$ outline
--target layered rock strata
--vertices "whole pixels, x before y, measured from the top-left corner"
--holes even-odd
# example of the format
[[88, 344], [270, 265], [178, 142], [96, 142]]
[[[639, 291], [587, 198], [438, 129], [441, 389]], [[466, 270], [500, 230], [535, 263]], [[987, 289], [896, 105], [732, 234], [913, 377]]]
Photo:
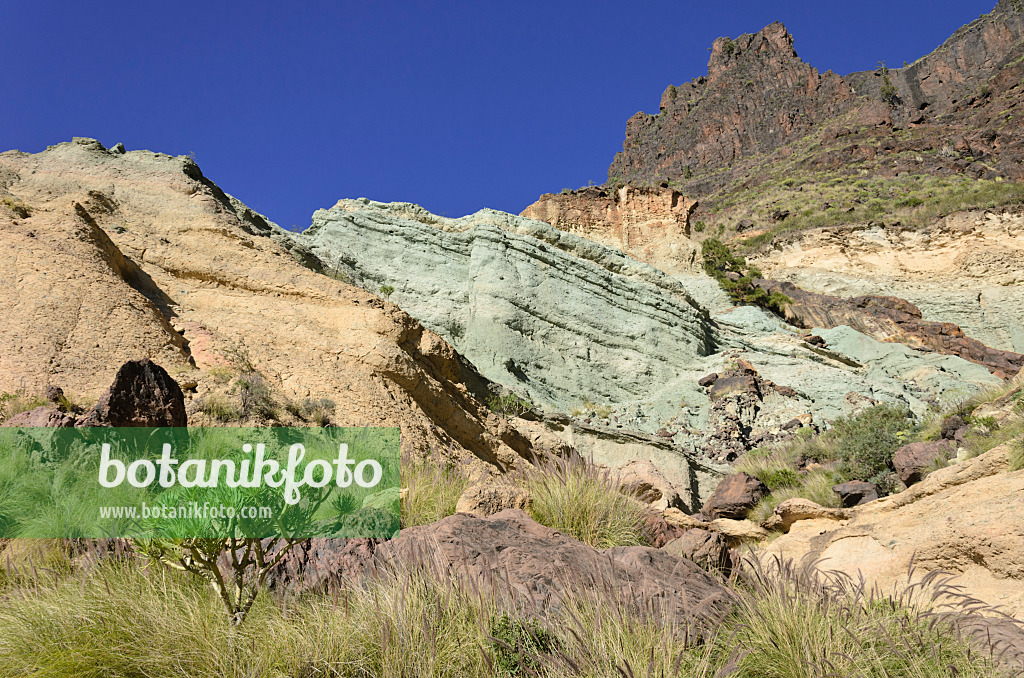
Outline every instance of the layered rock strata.
[[623, 186], [619, 187], [590, 187], [558, 194], [545, 194], [522, 212], [522, 216], [546, 222], [556, 228], [622, 251], [667, 273], [692, 272], [700, 268], [699, 248], [690, 238], [689, 218], [698, 203], [669, 188], [642, 188]]

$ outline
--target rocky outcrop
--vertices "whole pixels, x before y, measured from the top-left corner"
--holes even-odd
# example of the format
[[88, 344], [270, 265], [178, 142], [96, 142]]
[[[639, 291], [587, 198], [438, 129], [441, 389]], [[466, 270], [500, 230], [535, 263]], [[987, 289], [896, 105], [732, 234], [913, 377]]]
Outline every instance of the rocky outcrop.
[[924, 319], [958, 325], [966, 335], [996, 349], [1024, 354], [1024, 270], [1019, 263], [1024, 259], [1024, 217], [1017, 211], [977, 211], [953, 214], [925, 228], [873, 225], [831, 227], [777, 236], [773, 246], [752, 259], [768, 277], [792, 283], [807, 291], [841, 297], [883, 296], [904, 298], [921, 310]]
[[974, 339], [967, 337], [956, 324], [923, 320], [921, 310], [904, 299], [893, 297], [859, 296], [847, 299], [805, 291], [788, 282], [759, 279], [753, 284], [767, 291], [785, 294], [791, 301], [785, 305], [786, 320], [802, 328], [832, 328], [845, 325], [882, 341], [900, 343], [919, 349], [957, 356], [984, 366], [999, 378], [1006, 379], [1014, 376], [1024, 368], [1024, 355], [992, 348]]
[[[687, 489], [694, 451], [716, 459], [730, 459], [752, 447], [793, 434], [787, 422], [826, 421], [858, 407], [845, 396], [852, 391], [862, 395], [862, 404], [873, 400], [903, 402], [919, 413], [927, 408], [926, 399], [953, 389], [970, 391], [997, 380], [982, 368], [983, 380], [964, 368], [976, 366], [951, 358], [939, 368], [910, 350], [898, 366], [865, 374], [864, 365], [797, 339], [778, 319], [760, 310], [717, 300], [722, 291], [707, 275], [667, 275], [616, 250], [558, 230], [542, 222], [486, 210], [460, 219], [445, 219], [407, 203], [383, 203], [348, 199], [315, 214], [313, 226], [297, 238], [334, 271], [389, 299], [446, 339], [489, 379], [531, 401], [540, 410], [569, 412], [579, 425], [548, 424], [566, 444], [596, 449], [596, 455], [625, 461], [597, 463], [615, 468], [640, 455], [653, 454], [670, 483]], [[724, 394], [728, 379], [712, 394], [696, 382], [710, 372], [726, 374], [740, 356], [760, 374]], [[690, 489], [678, 492], [685, 506], [697, 506], [707, 493]], [[648, 438], [615, 441], [632, 431]], [[690, 292], [713, 303], [711, 314]], [[674, 450], [666, 455], [658, 451], [661, 445]], [[922, 374], [935, 378], [922, 384]]]
[[137, 361], [129, 361], [119, 368], [110, 387], [100, 397], [96, 406], [78, 422], [77, 426], [145, 427], [186, 427], [187, 423], [184, 394], [176, 381], [160, 366], [147, 359]]
[[772, 401], [791, 399], [799, 402], [800, 394], [791, 387], [777, 385], [770, 380], [764, 379], [747, 360], [737, 359], [735, 364], [721, 374], [713, 373], [699, 380], [697, 384], [706, 388], [711, 402], [708, 421], [709, 428], [702, 448], [707, 456], [721, 462], [730, 462], [750, 449], [787, 438], [798, 428], [811, 425], [813, 418], [810, 414], [802, 414], [773, 429], [759, 425], [762, 411], [773, 409]]
[[963, 592], [1016, 617], [1024, 616], [1024, 471], [1007, 472], [1010, 445], [1003, 445], [972, 459], [933, 472], [906, 491], [846, 510], [848, 520], [810, 519], [793, 523], [788, 533], [760, 548], [763, 556], [815, 560], [821, 569], [841, 571], [856, 579], [863, 575], [868, 586], [877, 585], [883, 592], [902, 591], [907, 584], [911, 564], [915, 565], [915, 582], [929, 571], [943, 570], [956, 576], [951, 583], [963, 587]]
[[386, 285], [393, 289], [388, 298], [452, 342], [487, 378], [511, 387], [535, 403], [567, 410], [585, 401], [608, 403], [647, 397], [652, 385], [678, 380], [697, 361], [715, 351], [716, 341], [707, 313], [692, 300], [680, 284], [655, 269], [608, 248], [555, 229], [541, 222], [487, 210], [459, 219], [444, 219], [407, 203], [384, 204], [361, 199], [340, 201], [333, 209], [315, 212], [312, 226], [301, 237], [324, 261], [336, 261], [356, 282], [373, 291]]
[[689, 219], [697, 202], [668, 187], [640, 188], [629, 186], [584, 188], [559, 194], [545, 194], [522, 212], [522, 216], [546, 222], [558, 229], [622, 251], [669, 273], [696, 271], [700, 267], [699, 246], [691, 240]]
[[607, 468], [625, 485], [637, 490], [656, 509], [673, 508], [691, 513], [698, 512], [711, 495], [721, 478], [731, 472], [730, 466], [712, 461], [696, 453], [696, 448], [687, 445], [688, 439], [677, 441], [669, 438], [621, 428], [612, 428], [560, 415], [548, 415], [538, 422], [518, 421], [513, 424], [536, 446], [553, 447], [540, 442], [548, 435], [554, 435], [570, 449], [601, 467]]
[[[485, 407], [486, 381], [443, 340], [394, 306], [367, 292], [316, 271], [324, 269], [305, 247], [280, 228], [239, 205], [202, 174], [192, 159], [142, 151], [110, 152], [94, 139], [76, 139], [34, 155], [13, 151], [0, 154], [3, 194], [29, 207], [24, 216], [0, 207], [0, 345], [0, 393], [24, 387], [31, 393], [57, 383], [77, 399], [97, 399], [110, 384], [111, 375], [127, 361], [149, 358], [195, 388], [186, 398], [203, 398], [216, 388], [230, 350], [242, 345], [275, 394], [292, 399], [331, 399], [339, 404], [333, 424], [401, 426], [403, 450], [415, 454], [439, 453], [461, 462], [468, 474], [486, 474], [494, 465], [515, 466], [523, 456], [544, 455]], [[121, 408], [111, 396], [109, 414]]]
[[729, 166], [746, 155], [774, 150], [794, 138], [802, 137], [814, 128], [851, 110], [857, 104], [853, 91], [840, 77], [830, 71], [823, 74], [801, 60], [793, 47], [793, 38], [781, 23], [775, 23], [756, 33], [743, 35], [736, 39], [718, 38], [712, 45], [707, 75], [678, 86], [670, 85], [662, 95], [659, 115], [636, 114], [628, 121], [623, 151], [617, 154], [608, 171], [609, 180], [646, 185], [669, 179], [682, 180], [693, 174]]
[[843, 78], [858, 95], [865, 95], [882, 100], [885, 96], [882, 90], [887, 76], [894, 90], [888, 97], [897, 123], [920, 123], [930, 120], [945, 120], [978, 102], [984, 87], [1004, 68], [1024, 53], [1020, 40], [1024, 35], [1024, 7], [1013, 0], [999, 0], [994, 10], [960, 28], [933, 52], [902, 68], [853, 73]]
[[288, 575], [275, 578], [275, 585], [301, 590], [326, 586], [341, 581], [358, 581], [379, 571], [424, 562], [454, 576], [467, 578], [475, 588], [497, 586], [502, 592], [511, 590], [524, 597], [530, 608], [540, 614], [559, 604], [567, 593], [623, 592], [633, 603], [666, 604], [665, 612], [676, 622], [705, 629], [728, 612], [730, 597], [725, 589], [694, 563], [674, 556], [665, 551], [646, 547], [618, 547], [599, 551], [535, 522], [520, 510], [507, 510], [486, 518], [460, 513], [430, 525], [402, 529], [400, 536], [383, 544], [358, 540], [321, 544], [289, 554], [281, 569]]
[[[648, 185], [670, 180], [680, 183], [691, 194], [703, 196], [715, 192], [762, 160], [786, 160], [803, 137], [820, 134], [821, 146], [812, 146], [800, 163], [814, 169], [835, 169], [851, 162], [865, 162], [888, 176], [907, 170], [942, 175], [961, 173], [979, 178], [1024, 178], [1020, 163], [1024, 149], [1020, 120], [1006, 113], [1019, 102], [1018, 85], [1023, 74], [1024, 8], [1012, 0], [1000, 0], [994, 10], [961, 28], [933, 52], [902, 68], [880, 68], [841, 77], [831, 72], [820, 73], [800, 59], [793, 48], [793, 39], [782, 24], [775, 23], [753, 34], [713, 42], [707, 75], [664, 90], [658, 115], [638, 113], [628, 120], [623, 150], [617, 154], [608, 171], [609, 181]], [[930, 155], [907, 159], [906, 152], [919, 152], [949, 147], [946, 157]], [[911, 125], [921, 133], [914, 138], [900, 137], [892, 132]], [[745, 178], [757, 182], [756, 172]]]

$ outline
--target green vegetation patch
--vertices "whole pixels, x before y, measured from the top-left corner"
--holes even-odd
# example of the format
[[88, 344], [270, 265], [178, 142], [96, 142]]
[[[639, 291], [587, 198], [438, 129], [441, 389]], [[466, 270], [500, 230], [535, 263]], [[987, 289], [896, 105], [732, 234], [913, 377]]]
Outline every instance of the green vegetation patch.
[[734, 303], [756, 305], [780, 315], [784, 315], [784, 309], [792, 300], [778, 292], [768, 292], [753, 284], [754, 279], [762, 277], [762, 272], [755, 267], [748, 265], [744, 257], [733, 254], [726, 245], [716, 238], [709, 238], [702, 243], [703, 268], [707, 274], [714, 278]]

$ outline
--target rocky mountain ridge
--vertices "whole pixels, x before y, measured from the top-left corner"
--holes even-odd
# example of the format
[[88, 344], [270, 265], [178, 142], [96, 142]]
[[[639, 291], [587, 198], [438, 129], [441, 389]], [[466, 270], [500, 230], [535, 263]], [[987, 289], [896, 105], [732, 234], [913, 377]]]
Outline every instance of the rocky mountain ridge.
[[[813, 68], [797, 57], [792, 37], [781, 23], [772, 24], [756, 33], [714, 41], [706, 76], [665, 89], [658, 115], [638, 113], [629, 120], [623, 149], [609, 167], [609, 181], [649, 186], [663, 180], [678, 183], [685, 194], [703, 196], [720, 191], [764, 159], [783, 160], [797, 155], [806, 167], [831, 167], [843, 160], [860, 160], [881, 171], [901, 171], [902, 153], [950, 147], [947, 157], [928, 158], [912, 170], [942, 175], [963, 174], [1022, 179], [1020, 126], [1015, 110], [1020, 101], [1024, 24], [1021, 6], [1012, 0], [1001, 0], [992, 12], [959, 29], [938, 49], [904, 68], [884, 68], [841, 76]], [[802, 148], [800, 140], [815, 134], [825, 147]], [[907, 139], [895, 133], [911, 125], [926, 134]], [[839, 141], [841, 153], [832, 158], [831, 142]]]

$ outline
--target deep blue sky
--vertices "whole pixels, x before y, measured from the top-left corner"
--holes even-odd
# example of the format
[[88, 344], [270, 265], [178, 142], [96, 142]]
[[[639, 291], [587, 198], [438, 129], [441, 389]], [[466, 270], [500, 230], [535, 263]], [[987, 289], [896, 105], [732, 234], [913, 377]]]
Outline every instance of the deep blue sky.
[[193, 153], [205, 174], [227, 191], [284, 226], [307, 226], [313, 211], [346, 196], [411, 201], [448, 216], [460, 216], [486, 206], [517, 213], [542, 193], [604, 181], [614, 153], [621, 148], [626, 119], [638, 110], [656, 112], [663, 88], [705, 74], [710, 44], [715, 37], [752, 32], [777, 19], [788, 25], [801, 58], [820, 69], [841, 73], [874, 68], [880, 59], [895, 67], [933, 50], [955, 29], [994, 7], [997, 0], [863, 0], [859, 2], [732, 0], [728, 2], [635, 1], [397, 2], [138, 2], [3, 0], [4, 32], [0, 70], [0, 148], [35, 152], [78, 135], [176, 155]]

